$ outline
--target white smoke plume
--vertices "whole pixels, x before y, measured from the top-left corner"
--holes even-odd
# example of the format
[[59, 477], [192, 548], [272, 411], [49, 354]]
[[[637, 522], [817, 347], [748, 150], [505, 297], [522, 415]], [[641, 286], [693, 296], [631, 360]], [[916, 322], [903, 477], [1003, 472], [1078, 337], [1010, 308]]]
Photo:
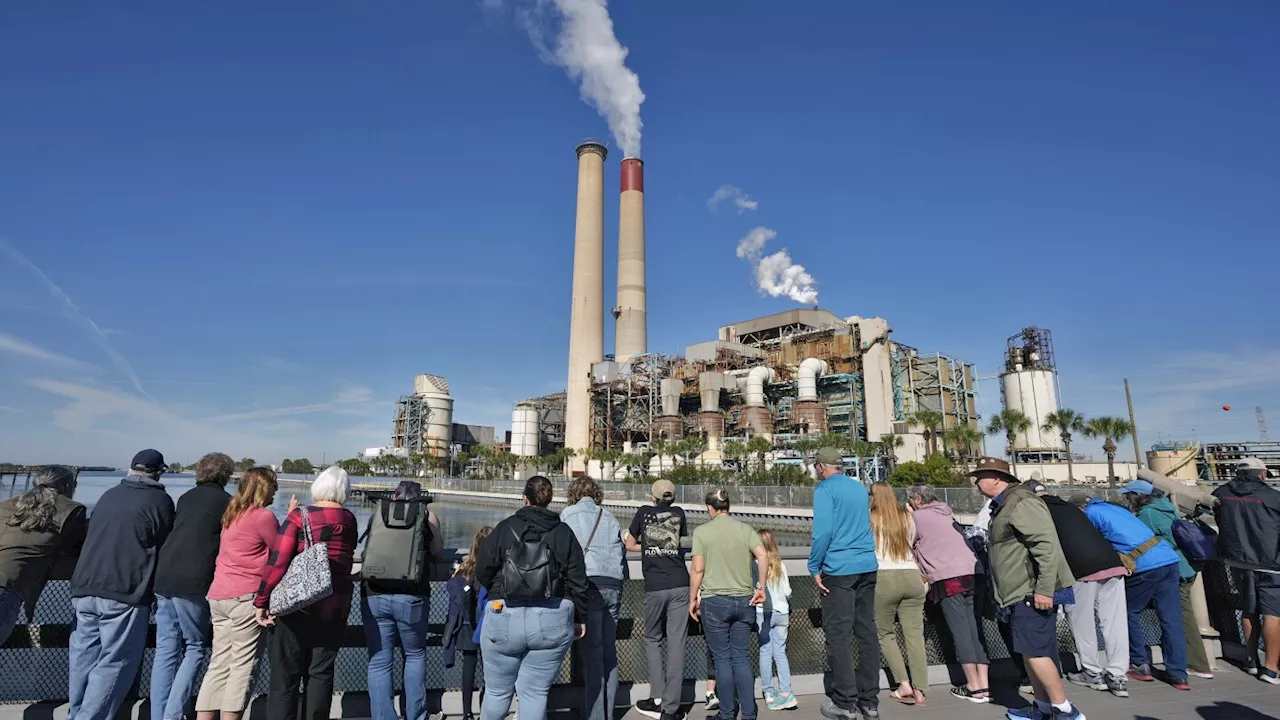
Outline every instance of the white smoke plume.
[[[537, 0], [532, 9], [517, 10], [526, 29], [544, 61], [564, 68], [570, 77], [579, 83], [581, 97], [604, 117], [616, 142], [627, 157], [640, 157], [642, 123], [639, 108], [645, 99], [637, 74], [624, 65], [629, 50], [622, 46], [615, 35], [606, 0]], [[548, 44], [545, 29], [550, 24], [554, 29], [554, 41]], [[500, 0], [484, 0], [490, 10], [500, 5]]]
[[739, 188], [729, 185], [721, 185], [707, 202], [708, 208], [714, 212], [723, 201], [732, 200], [740, 215], [745, 211], [754, 211], [758, 209], [759, 202], [751, 199]]
[[762, 226], [753, 229], [739, 241], [736, 250], [737, 257], [751, 263], [758, 292], [774, 297], [788, 297], [801, 304], [816, 305], [818, 300], [817, 282], [802, 265], [793, 263], [788, 251], [784, 249], [767, 256], [762, 255], [764, 246], [778, 235], [775, 230]]

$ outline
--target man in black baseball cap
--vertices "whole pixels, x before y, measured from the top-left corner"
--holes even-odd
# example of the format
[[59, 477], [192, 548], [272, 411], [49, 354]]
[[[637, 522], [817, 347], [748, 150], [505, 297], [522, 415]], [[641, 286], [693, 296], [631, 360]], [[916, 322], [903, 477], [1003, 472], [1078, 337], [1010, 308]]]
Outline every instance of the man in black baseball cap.
[[143, 474], [157, 477], [167, 471], [168, 467], [165, 462], [163, 455], [159, 451], [152, 449], [146, 449], [137, 453], [134, 457], [130, 466], [131, 470]]
[[160, 547], [172, 529], [175, 513], [174, 503], [159, 480], [167, 468], [160, 452], [150, 449], [135, 454], [126, 478], [103, 494], [93, 509], [84, 546], [70, 583], [76, 621], [69, 645], [69, 715], [77, 720], [107, 720], [116, 714], [135, 678], [146, 646], [148, 622], [154, 600], [154, 581]]

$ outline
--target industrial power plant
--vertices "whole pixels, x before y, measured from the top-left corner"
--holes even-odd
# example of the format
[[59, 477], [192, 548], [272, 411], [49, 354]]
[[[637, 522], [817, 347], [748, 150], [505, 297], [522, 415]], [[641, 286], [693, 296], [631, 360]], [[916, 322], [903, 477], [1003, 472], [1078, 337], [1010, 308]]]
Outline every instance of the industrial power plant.
[[725, 440], [758, 436], [780, 443], [800, 437], [836, 433], [873, 442], [892, 434], [905, 439], [897, 454], [901, 460], [924, 457], [925, 429], [910, 426], [909, 418], [918, 411], [937, 411], [944, 419], [937, 432], [960, 424], [978, 428], [973, 365], [941, 353], [924, 353], [891, 337], [892, 329], [885, 318], [844, 317], [820, 308], [796, 309], [722, 326], [714, 339], [689, 346], [682, 357], [648, 352], [647, 340], [643, 162], [637, 157], [621, 161], [616, 304], [611, 311], [615, 324], [615, 352], [606, 357], [604, 345], [604, 173], [608, 150], [602, 143], [590, 141], [577, 146], [578, 174], [567, 391], [520, 402], [513, 410], [511, 452], [522, 457], [537, 457], [562, 446], [578, 451], [569, 468], [572, 474], [586, 471], [587, 451], [640, 448], [660, 438], [670, 440], [698, 434], [707, 439], [703, 462], [720, 462]]

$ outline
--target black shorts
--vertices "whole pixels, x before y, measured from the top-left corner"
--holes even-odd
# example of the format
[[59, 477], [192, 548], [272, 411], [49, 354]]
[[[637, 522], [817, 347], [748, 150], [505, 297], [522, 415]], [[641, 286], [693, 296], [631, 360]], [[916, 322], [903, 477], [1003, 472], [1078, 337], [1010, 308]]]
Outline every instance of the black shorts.
[[1048, 611], [1041, 611], [1036, 609], [1026, 601], [1022, 601], [1010, 606], [1009, 622], [1012, 646], [1011, 650], [1026, 657], [1058, 657], [1057, 641], [1057, 607]]
[[1261, 615], [1265, 616], [1280, 617], [1280, 575], [1264, 572], [1231, 567], [1232, 579], [1239, 593], [1237, 605], [1244, 615], [1249, 616]]

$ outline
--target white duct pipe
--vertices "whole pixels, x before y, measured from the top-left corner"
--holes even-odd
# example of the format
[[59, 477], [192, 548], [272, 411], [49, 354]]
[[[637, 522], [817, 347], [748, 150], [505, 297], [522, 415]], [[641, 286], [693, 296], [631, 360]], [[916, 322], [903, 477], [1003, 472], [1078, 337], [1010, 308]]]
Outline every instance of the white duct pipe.
[[747, 376], [745, 398], [747, 406], [764, 406], [764, 384], [768, 382], [774, 382], [775, 374], [771, 368], [764, 366], [758, 366], [751, 369]]
[[664, 416], [674, 416], [679, 415], [679, 408], [680, 398], [683, 388], [683, 382], [678, 379], [664, 379], [661, 383], [661, 398], [662, 412]]
[[817, 391], [817, 378], [828, 373], [828, 366], [825, 361], [817, 358], [808, 358], [800, 363], [798, 375], [798, 400], [807, 400], [814, 401], [818, 400]]

